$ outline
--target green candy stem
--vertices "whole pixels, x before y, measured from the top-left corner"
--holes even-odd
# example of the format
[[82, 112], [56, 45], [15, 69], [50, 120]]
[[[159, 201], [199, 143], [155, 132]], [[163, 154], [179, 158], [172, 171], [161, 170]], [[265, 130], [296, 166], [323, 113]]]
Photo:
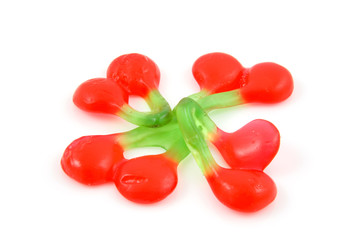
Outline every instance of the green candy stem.
[[209, 92], [205, 90], [202, 90], [198, 92], [187, 97], [192, 99], [194, 99], [192, 100], [198, 101], [198, 100], [207, 96], [211, 94]]
[[163, 126], [156, 128], [139, 127], [127, 132], [123, 133], [119, 135], [118, 140], [119, 144], [126, 150], [137, 148], [148, 147], [160, 147], [167, 151], [164, 154], [178, 163], [186, 157], [190, 152], [187, 147], [184, 141], [177, 122], [175, 116], [169, 123]]
[[197, 93], [193, 94], [187, 97], [194, 100], [207, 112], [217, 109], [231, 107], [244, 104], [245, 103], [240, 94], [239, 89], [238, 89], [230, 91], [213, 94], [211, 94], [205, 90], [202, 90]]
[[151, 128], [142, 126], [121, 134], [118, 139], [119, 143], [126, 149], [130, 149], [144, 147], [161, 147], [166, 150], [170, 148], [173, 143], [181, 134], [179, 131], [176, 119], [174, 119], [167, 124], [157, 128]]
[[[216, 165], [214, 160], [208, 147], [205, 138], [210, 140], [217, 133], [218, 129], [214, 122], [209, 118], [206, 112], [219, 108], [229, 107], [238, 105], [242, 103], [241, 97], [239, 95], [237, 90], [210, 95], [203, 91], [190, 96], [192, 98], [185, 98], [175, 107], [174, 111], [169, 113], [169, 120], [161, 126], [157, 128], [151, 128], [142, 126], [120, 135], [119, 142], [126, 149], [130, 149], [144, 147], [160, 147], [166, 150], [165, 154], [179, 162], [187, 156], [191, 151], [203, 172], [206, 173], [210, 171], [212, 167]], [[157, 92], [153, 92], [153, 94], [149, 94], [149, 106], [155, 109], [163, 103], [161, 95]], [[149, 123], [145, 125], [151, 126], [150, 122], [154, 123], [153, 119], [145, 119]], [[146, 118], [145, 114], [151, 113], [142, 113], [135, 111], [135, 112], [141, 116]], [[193, 100], [197, 99], [198, 103]]]
[[191, 152], [200, 168], [205, 176], [211, 173], [216, 172], [217, 165], [209, 149], [207, 144], [206, 139], [211, 139], [215, 135], [217, 131], [217, 127], [211, 120], [207, 115], [200, 105], [190, 98], [185, 98], [181, 100], [176, 109], [176, 115], [178, 119], [178, 124], [183, 136], [185, 142], [188, 148]]
[[202, 108], [207, 112], [211, 111], [215, 109], [231, 107], [239, 105], [244, 104], [244, 100], [242, 98], [238, 89], [236, 90], [235, 90], [219, 93], [206, 96], [197, 100], [197, 101]]
[[179, 130], [180, 135], [177, 140], [165, 153], [166, 156], [170, 159], [172, 159], [178, 163], [179, 163], [190, 154], [190, 151], [187, 146]]
[[170, 121], [172, 116], [171, 115], [171, 109], [168, 103], [160, 93], [158, 90], [151, 90], [145, 100], [152, 111], [148, 112], [140, 112], [134, 109], [129, 105], [125, 104], [121, 107], [121, 111], [116, 114], [129, 122], [130, 122], [139, 126], [154, 127], [158, 127], [164, 125]]

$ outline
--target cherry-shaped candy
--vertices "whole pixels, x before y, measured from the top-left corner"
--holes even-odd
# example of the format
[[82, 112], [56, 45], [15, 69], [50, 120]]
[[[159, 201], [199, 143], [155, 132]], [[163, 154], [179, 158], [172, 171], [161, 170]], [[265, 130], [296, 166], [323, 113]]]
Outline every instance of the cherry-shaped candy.
[[85, 111], [92, 112], [105, 113], [114, 114], [116, 115], [121, 113], [121, 109], [128, 101], [128, 96], [117, 84], [110, 80], [105, 78], [96, 78], [85, 81], [81, 84], [76, 90], [73, 96], [73, 101], [76, 106]]
[[135, 95], [145, 97], [152, 91], [157, 90], [160, 80], [160, 72], [158, 66], [149, 58], [141, 54], [134, 53], [130, 54], [127, 54], [120, 56], [112, 61], [107, 70], [107, 78], [111, 79], [117, 83], [120, 86], [126, 90], [129, 95]]
[[193, 74], [201, 89], [199, 93], [190, 96], [198, 102], [206, 111], [210, 111], [214, 109], [234, 106], [246, 103], [277, 103], [286, 99], [292, 94], [294, 86], [292, 77], [289, 71], [280, 65], [270, 62], [259, 63], [249, 68], [245, 68], [233, 57], [224, 53], [209, 53], [198, 58], [193, 65]]
[[249, 169], [227, 169], [213, 164], [212, 170], [206, 173], [205, 176], [214, 194], [220, 202], [232, 209], [243, 212], [254, 212], [262, 209], [265, 207], [275, 199], [277, 193], [277, 189], [275, 183], [268, 175], [261, 171]]
[[252, 212], [257, 211], [265, 207], [272, 202], [275, 198], [277, 190], [275, 185], [271, 178], [261, 171], [254, 169], [237, 169], [233, 168], [229, 169], [223, 168], [217, 164], [212, 156], [207, 144], [206, 140], [211, 140], [215, 138], [217, 127], [209, 118], [202, 108], [193, 100], [189, 98], [181, 100], [176, 109], [176, 113], [180, 129], [183, 135], [185, 142], [205, 176], [215, 196], [225, 205], [235, 210], [243, 212]]
[[112, 134], [110, 135], [100, 135], [84, 136], [75, 140], [68, 146], [63, 154], [61, 161], [61, 165], [64, 171], [68, 176], [81, 183], [88, 185], [97, 185], [112, 181], [113, 175], [113, 169], [114, 165], [124, 160], [122, 147], [117, 140], [119, 134]]
[[157, 155], [149, 155], [131, 159], [121, 163], [120, 165], [116, 167], [116, 172], [114, 176], [114, 181], [117, 188], [122, 195], [129, 200], [138, 203], [153, 203], [162, 200], [170, 194], [175, 189], [178, 180], [177, 175], [177, 162], [170, 159], [163, 154]]
[[[156, 104], [152, 104], [152, 112], [140, 112], [134, 109], [128, 104], [129, 100], [128, 94], [115, 82], [107, 78], [95, 78], [83, 82], [76, 90], [73, 96], [73, 101], [76, 106], [85, 111], [100, 113], [113, 114], [121, 117], [132, 123], [142, 126], [153, 127], [161, 126], [170, 121], [171, 117], [170, 108], [167, 103], [160, 108], [157, 108]], [[151, 95], [149, 101], [153, 101], [157, 98], [155, 95]]]
[[268, 121], [260, 119], [255, 119], [233, 133], [227, 133], [218, 129], [217, 136], [212, 142], [217, 148], [228, 165], [233, 168], [238, 168], [264, 170], [266, 167], [273, 159], [277, 153], [280, 145], [280, 135], [278, 129], [273, 124]]
[[294, 86], [292, 77], [289, 71], [285, 68], [275, 63], [267, 62], [255, 65], [249, 69], [246, 81], [246, 85], [240, 89], [240, 94], [244, 101], [248, 103], [252, 102], [265, 103], [275, 103], [280, 102], [288, 98], [292, 94]]
[[[169, 105], [159, 92], [158, 89], [160, 78], [160, 73], [158, 67], [152, 60], [141, 54], [126, 54], [115, 59], [110, 65], [107, 71], [107, 78], [99, 78], [91, 79], [81, 84], [74, 93], [73, 102], [80, 108], [86, 111], [115, 114], [130, 122], [140, 126], [153, 127], [161, 126], [167, 123], [171, 120], [171, 109]], [[151, 110], [150, 112], [141, 112], [134, 109], [128, 104], [130, 95], [136, 95], [144, 98]]]
[[241, 75], [244, 69], [242, 65], [232, 56], [224, 53], [217, 52], [204, 55], [197, 59], [193, 65], [192, 70], [193, 75], [202, 90], [210, 94], [228, 91], [240, 88], [242, 84], [241, 81]]

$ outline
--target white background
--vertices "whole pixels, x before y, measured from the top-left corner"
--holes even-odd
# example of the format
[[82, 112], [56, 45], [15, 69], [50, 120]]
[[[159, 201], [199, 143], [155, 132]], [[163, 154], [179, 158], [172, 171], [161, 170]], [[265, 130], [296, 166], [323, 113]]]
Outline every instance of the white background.
[[[359, 8], [354, 1], [121, 1], [0, 1], [0, 102], [1, 106], [0, 223], [0, 239], [182, 239], [186, 238], [235, 239], [304, 239], [326, 238], [359, 239], [360, 185], [359, 69], [360, 63]], [[86, 187], [67, 177], [60, 168], [60, 158], [67, 145], [73, 140], [84, 135], [105, 134], [129, 130], [136, 127], [116, 117], [85, 113], [75, 107], [72, 102], [72, 94], [78, 85], [89, 78], [104, 77], [108, 64], [119, 55], [134, 52], [145, 54], [156, 62], [162, 73], [160, 90], [173, 108], [181, 98], [199, 91], [190, 71], [193, 63], [201, 55], [216, 51], [225, 52], [235, 56], [246, 68], [263, 61], [272, 61], [287, 67], [293, 75], [295, 86], [293, 95], [283, 103], [269, 106], [253, 105], [212, 112], [211, 117], [223, 130], [234, 131], [253, 119], [262, 118], [274, 122], [281, 134], [281, 146], [278, 154], [266, 170], [278, 186], [278, 196], [270, 206], [254, 214], [241, 214], [228, 209], [216, 200], [192, 157], [188, 157], [178, 166], [179, 182], [175, 191], [165, 200], [153, 205], [138, 205], [125, 200], [112, 184], [96, 187]], [[140, 152], [131, 152], [127, 156], [134, 156]], [[151, 153], [159, 151], [152, 148]]]

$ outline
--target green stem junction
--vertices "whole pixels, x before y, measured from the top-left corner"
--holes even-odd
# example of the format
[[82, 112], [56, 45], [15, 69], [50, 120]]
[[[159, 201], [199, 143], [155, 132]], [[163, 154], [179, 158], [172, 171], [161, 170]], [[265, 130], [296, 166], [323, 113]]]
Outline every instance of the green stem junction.
[[217, 131], [217, 126], [211, 120], [206, 113], [201, 107], [200, 105], [190, 98], [185, 98], [180, 101], [177, 107], [176, 111], [176, 115], [178, 119], [178, 124], [183, 136], [185, 142], [203, 173], [206, 176], [216, 171], [217, 165], [208, 147], [206, 139], [210, 139], [214, 137]]
[[172, 116], [171, 113], [171, 109], [168, 103], [160, 93], [158, 90], [151, 90], [145, 100], [152, 111], [148, 112], [141, 112], [136, 110], [129, 105], [125, 104], [121, 107], [121, 111], [116, 114], [129, 122], [130, 122], [139, 126], [154, 127], [158, 127], [164, 125], [170, 121]]

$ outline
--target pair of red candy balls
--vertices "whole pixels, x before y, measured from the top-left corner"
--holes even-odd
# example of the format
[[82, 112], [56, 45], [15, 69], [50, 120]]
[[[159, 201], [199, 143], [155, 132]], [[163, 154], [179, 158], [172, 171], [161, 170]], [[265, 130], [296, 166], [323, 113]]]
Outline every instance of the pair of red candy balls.
[[222, 53], [210, 53], [198, 58], [194, 64], [192, 70], [194, 77], [200, 86], [200, 88], [212, 94], [239, 89], [239, 93], [245, 103], [252, 103], [256, 102], [261, 103], [278, 103], [288, 98], [291, 94], [293, 90], [293, 84], [292, 77], [289, 71], [282, 66], [272, 62], [266, 62], [257, 64], [249, 68], [245, 68], [240, 64], [238, 60], [230, 55]]

